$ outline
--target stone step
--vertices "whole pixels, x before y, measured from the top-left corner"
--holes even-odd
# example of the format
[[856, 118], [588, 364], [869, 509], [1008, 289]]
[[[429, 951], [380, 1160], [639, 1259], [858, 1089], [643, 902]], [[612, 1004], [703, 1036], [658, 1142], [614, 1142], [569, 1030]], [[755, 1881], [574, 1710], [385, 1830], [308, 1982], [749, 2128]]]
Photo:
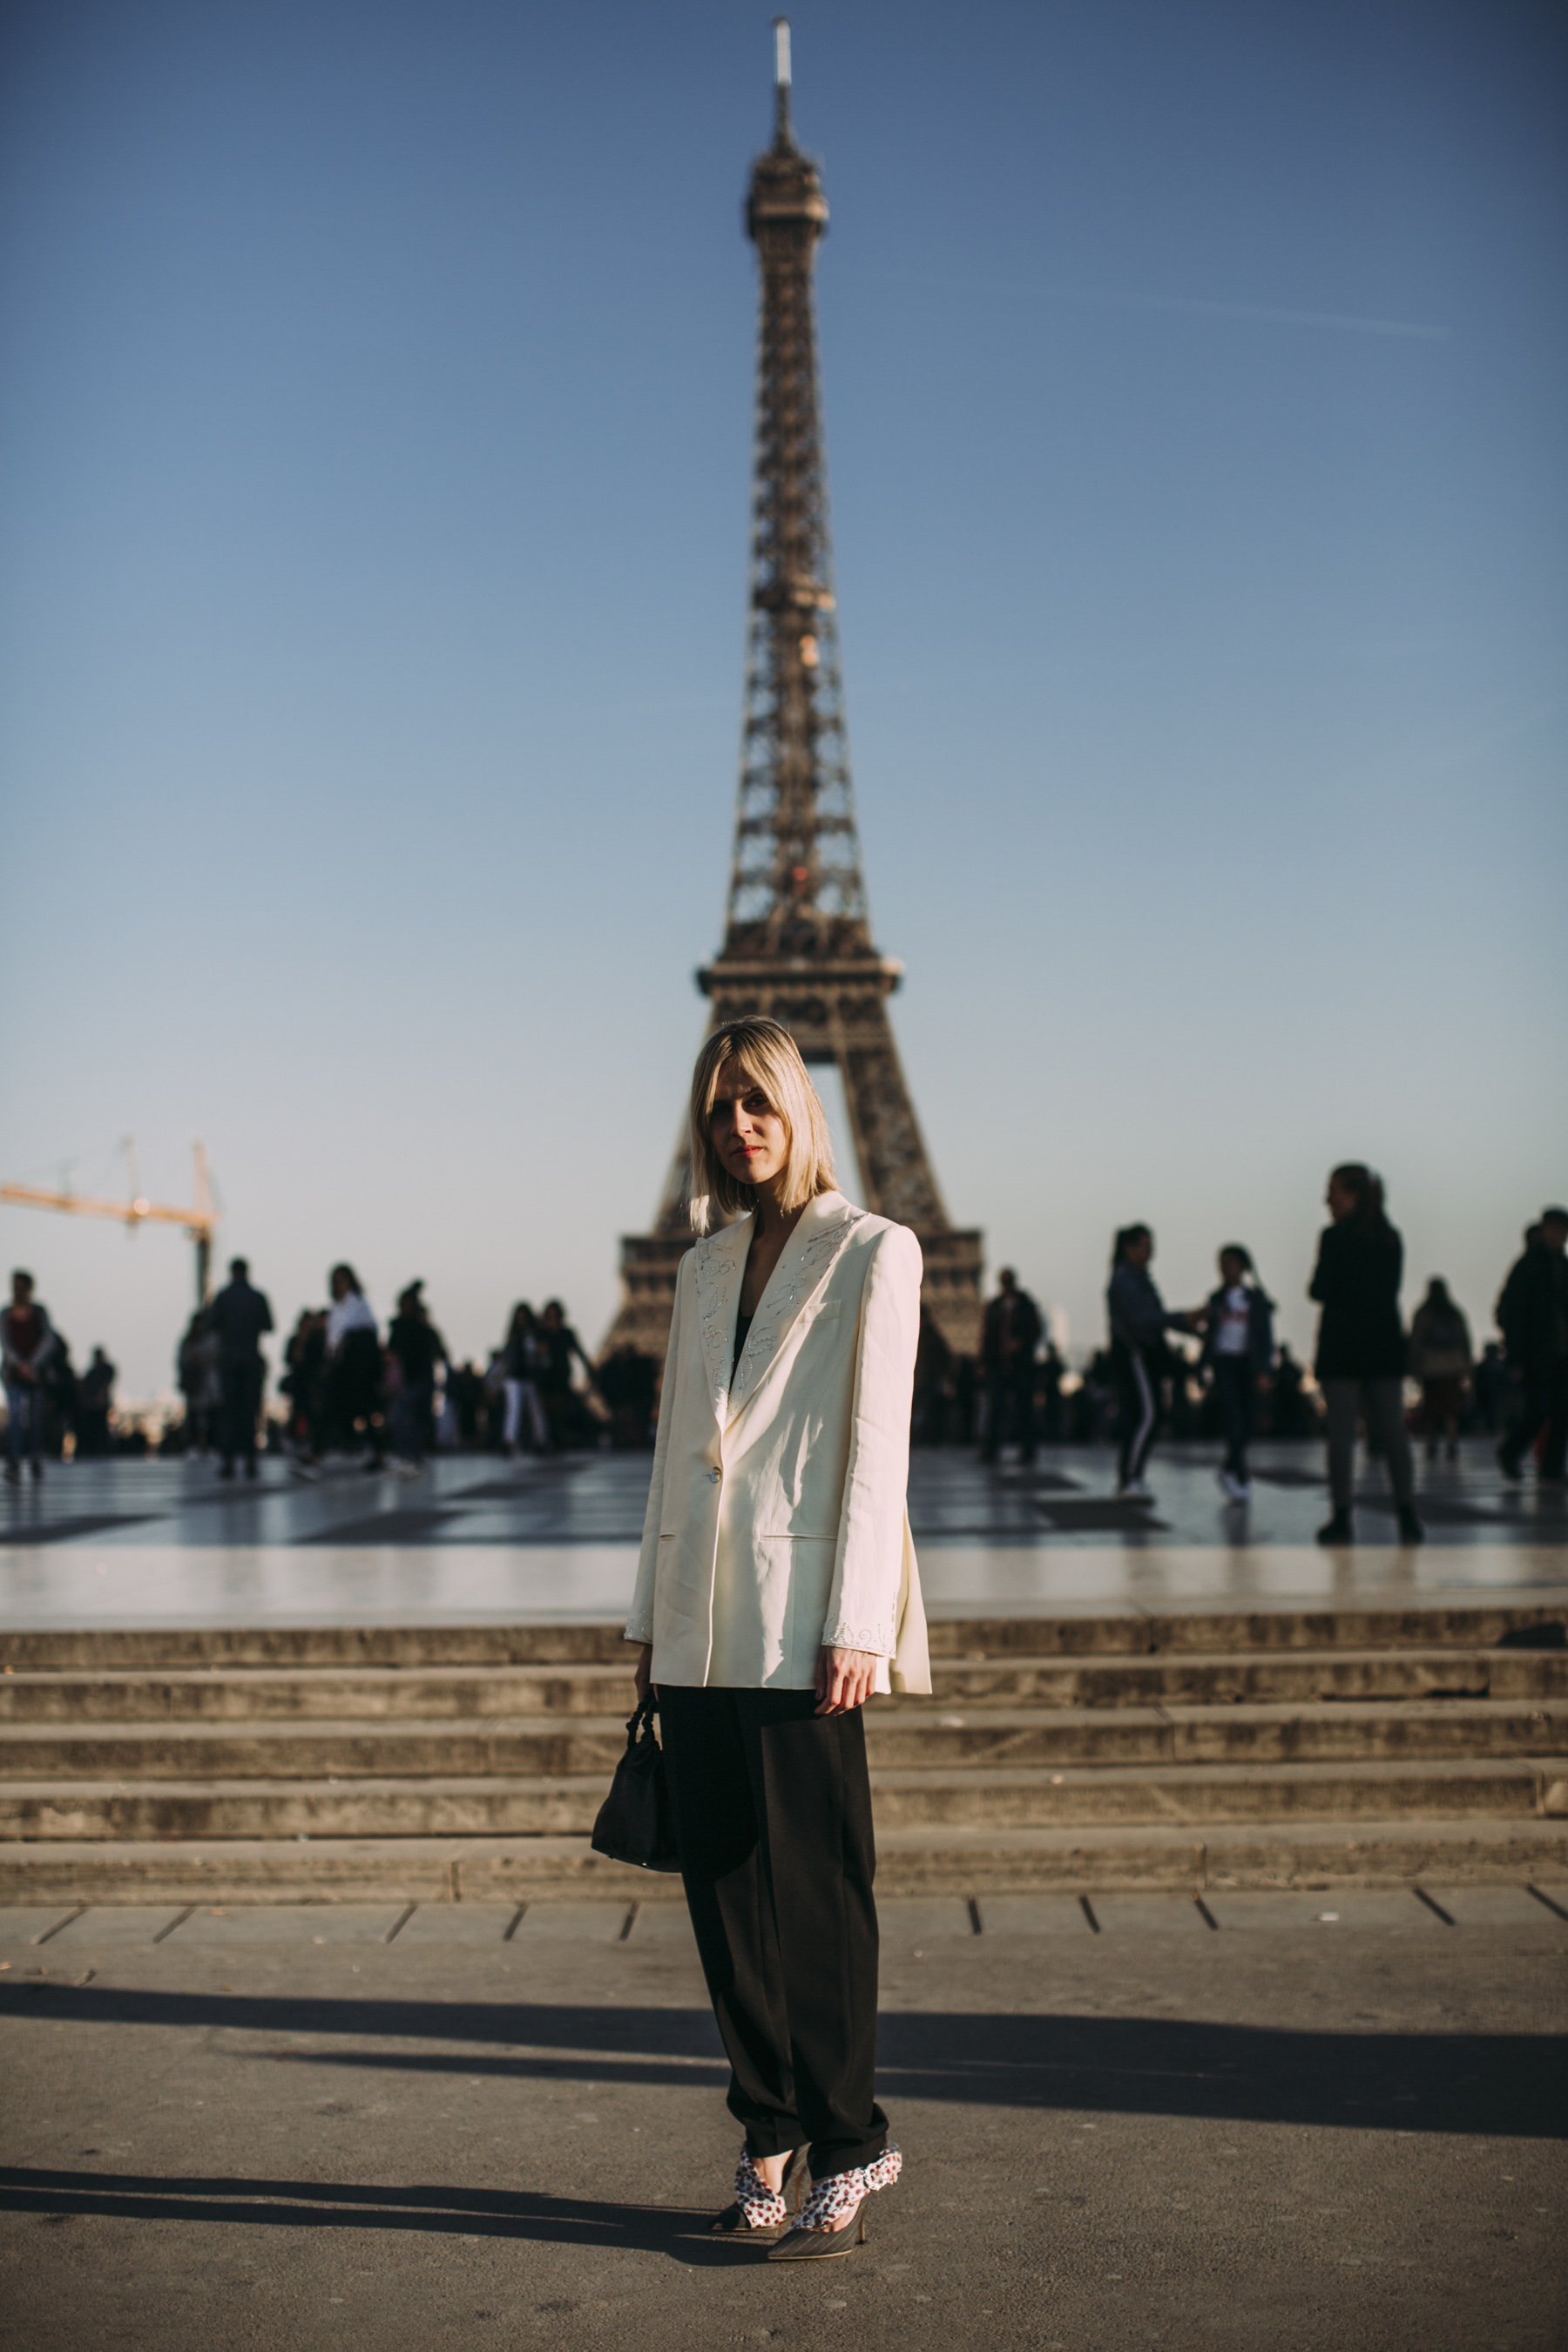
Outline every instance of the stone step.
[[1245, 1766], [1290, 1763], [1546, 1756], [1568, 1754], [1568, 1698], [1534, 1703], [1456, 1698], [1348, 1706], [1340, 1701], [1103, 1708], [986, 1708], [972, 1717], [947, 1712], [872, 1714], [867, 1726], [874, 1769], [1136, 1761]]
[[[1448, 1700], [1349, 1706], [1334, 1701], [1287, 1706], [982, 1709], [973, 1717], [931, 1711], [872, 1710], [866, 1727], [872, 1768], [955, 1770], [990, 1767], [1142, 1763], [1252, 1765], [1279, 1763], [1549, 1756], [1568, 1753], [1568, 1701]], [[0, 1786], [19, 1780], [310, 1780], [593, 1776], [606, 1788], [626, 1738], [620, 1717], [521, 1717], [483, 1720], [297, 1721], [96, 1724], [84, 1728], [0, 1723]]]
[[437, 1669], [336, 1666], [280, 1669], [229, 1666], [163, 1673], [107, 1668], [93, 1672], [5, 1671], [0, 1677], [0, 1725], [260, 1722], [376, 1721], [616, 1716], [623, 1723], [635, 1704], [629, 1656], [615, 1665], [456, 1666]]
[[[1568, 1910], [1568, 1821], [1427, 1820], [1414, 1818], [1340, 1824], [1315, 1822], [1229, 1827], [1134, 1826], [879, 1832], [878, 1895], [942, 1895], [973, 1899], [1003, 1893], [1078, 1895], [1163, 1887], [1195, 1894], [1233, 1889], [1534, 1884], [1553, 1902], [1539, 1906], [1545, 1927]], [[0, 1844], [0, 1904], [22, 1906], [135, 1904], [176, 1906], [285, 1902], [494, 1903], [570, 1897], [663, 1906], [683, 1902], [679, 1877], [631, 1870], [594, 1854], [582, 1835], [510, 1839], [314, 1839]]]
[[960, 1773], [879, 1769], [872, 1777], [879, 1836], [883, 1828], [1086, 1825], [1105, 1822], [1223, 1822], [1397, 1818], [1406, 1812], [1435, 1818], [1568, 1815], [1568, 1764], [1562, 1759], [1478, 1759], [1450, 1762], [1293, 1763], [1239, 1767], [1218, 1765], [973, 1769]]
[[1087, 1660], [1016, 1659], [933, 1660], [931, 1697], [885, 1702], [901, 1710], [1038, 1704], [1097, 1707], [1167, 1703], [1225, 1705], [1242, 1701], [1305, 1703], [1316, 1700], [1412, 1699], [1444, 1696], [1512, 1698], [1568, 1697], [1568, 1650], [1431, 1648], [1188, 1652]]
[[[1436, 1602], [1335, 1607], [1102, 1612], [1062, 1616], [936, 1617], [930, 1627], [932, 1660], [1140, 1657], [1172, 1654], [1496, 1647], [1502, 1643], [1568, 1646], [1568, 1613], [1559, 1599], [1534, 1603]], [[517, 1664], [624, 1665], [629, 1651], [617, 1622], [546, 1624], [158, 1628], [79, 1628], [0, 1633], [0, 1667], [21, 1673], [224, 1667], [385, 1667], [409, 1669]]]
[[[228, 1666], [166, 1671], [102, 1668], [95, 1672], [10, 1669], [0, 1675], [0, 1725], [308, 1721], [491, 1720], [496, 1718], [624, 1716], [633, 1705], [629, 1663], [419, 1668], [315, 1666], [283, 1669]], [[954, 1708], [1091, 1707], [1428, 1698], [1568, 1699], [1568, 1651], [1430, 1649], [1175, 1654], [1095, 1660], [1012, 1659], [934, 1662], [931, 1698], [878, 1701], [872, 1715], [924, 1716]]]
[[[1107, 1823], [1237, 1822], [1421, 1816], [1568, 1817], [1568, 1759], [1179, 1767], [1157, 1765], [941, 1770], [876, 1769], [872, 1783], [878, 1829], [1071, 1826]], [[605, 1778], [541, 1775], [483, 1778], [5, 1782], [0, 1788], [0, 1841], [549, 1836], [589, 1831], [605, 1795]]]

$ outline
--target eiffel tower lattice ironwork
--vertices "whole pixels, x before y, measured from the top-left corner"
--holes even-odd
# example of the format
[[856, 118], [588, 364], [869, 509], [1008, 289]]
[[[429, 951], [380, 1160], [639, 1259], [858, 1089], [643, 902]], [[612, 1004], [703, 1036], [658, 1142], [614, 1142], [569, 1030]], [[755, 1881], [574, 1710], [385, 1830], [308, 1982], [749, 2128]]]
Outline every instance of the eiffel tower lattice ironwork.
[[[954, 1350], [972, 1355], [979, 1342], [982, 1234], [951, 1226], [917, 1121], [887, 1011], [903, 968], [873, 946], [860, 866], [840, 676], [811, 278], [828, 213], [817, 168], [796, 146], [791, 125], [788, 25], [778, 20], [775, 139], [752, 167], [745, 219], [759, 256], [762, 287], [749, 635], [737, 822], [726, 930], [720, 954], [697, 978], [711, 1003], [713, 1027], [743, 1013], [768, 1013], [789, 1027], [808, 1063], [839, 1068], [867, 1209], [913, 1227], [925, 1257], [922, 1299]], [[692, 1239], [686, 1207], [690, 1166], [683, 1146], [669, 1173], [654, 1234], [622, 1241], [623, 1303], [606, 1346], [630, 1341], [663, 1354], [679, 1258]]]

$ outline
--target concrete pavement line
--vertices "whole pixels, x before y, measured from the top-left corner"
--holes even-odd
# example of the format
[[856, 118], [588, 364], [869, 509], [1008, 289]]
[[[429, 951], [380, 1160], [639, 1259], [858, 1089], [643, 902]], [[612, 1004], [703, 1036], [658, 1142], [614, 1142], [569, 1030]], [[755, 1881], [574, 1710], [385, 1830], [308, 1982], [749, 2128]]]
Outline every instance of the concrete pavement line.
[[1451, 1927], [1456, 1924], [1451, 1915], [1417, 1884], [1412, 1887], [1412, 1894], [1446, 1926]]
[[1568, 1910], [1557, 1903], [1554, 1899], [1534, 1885], [1527, 1885], [1526, 1892], [1560, 1918], [1568, 1920]]
[[192, 1905], [185, 1907], [154, 1935], [152, 1940], [154, 1945], [159, 1945], [171, 1936], [193, 1916], [195, 1906]]
[[398, 1936], [418, 1907], [417, 1903], [410, 1902], [388, 1930], [384, 1939], [385, 1945], [390, 1945]]
[[48, 1941], [82, 1915], [89, 1906], [85, 1905], [78, 1905], [37, 1936], [31, 1939], [36, 1947]]
[[517, 1906], [510, 1922], [503, 1933], [502, 1942], [511, 1942], [530, 1906], [525, 1902]]

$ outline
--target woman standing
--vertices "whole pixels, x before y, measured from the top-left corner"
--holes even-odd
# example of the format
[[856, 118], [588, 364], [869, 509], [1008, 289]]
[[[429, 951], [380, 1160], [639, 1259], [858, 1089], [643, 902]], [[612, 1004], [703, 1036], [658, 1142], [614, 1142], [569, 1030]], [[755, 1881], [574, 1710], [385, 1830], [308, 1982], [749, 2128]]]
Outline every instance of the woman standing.
[[1247, 1454], [1256, 1425], [1258, 1396], [1267, 1384], [1273, 1360], [1273, 1303], [1257, 1283], [1251, 1255], [1242, 1244], [1232, 1243], [1217, 1253], [1221, 1284], [1206, 1302], [1204, 1360], [1210, 1370], [1227, 1449], [1218, 1481], [1230, 1501], [1247, 1501], [1251, 1494]]
[[1322, 1234], [1309, 1296], [1322, 1306], [1315, 1367], [1326, 1403], [1331, 1517], [1318, 1532], [1319, 1543], [1345, 1546], [1354, 1541], [1352, 1512], [1357, 1412], [1364, 1419], [1369, 1440], [1385, 1460], [1396, 1506], [1400, 1539], [1409, 1545], [1424, 1541], [1424, 1530], [1415, 1510], [1412, 1456], [1405, 1424], [1403, 1392], [1406, 1352], [1398, 1304], [1403, 1262], [1403, 1240], [1385, 1216], [1382, 1181], [1363, 1163], [1344, 1163], [1330, 1175], [1325, 1201], [1333, 1222]]
[[[826, 1120], [793, 1038], [777, 1022], [748, 1017], [715, 1034], [698, 1058], [691, 1092], [692, 1224], [702, 1237], [679, 1268], [629, 1638], [643, 1644], [637, 1687], [655, 1685], [689, 1911], [732, 2077], [727, 2105], [745, 2129], [733, 2200], [712, 2226], [767, 2238], [772, 2260], [837, 2255], [863, 2240], [865, 2201], [902, 2168], [874, 2089], [878, 1958], [872, 1822], [861, 1706], [873, 1692], [930, 1690], [924, 1623], [905, 1503], [921, 1259], [912, 1233], [854, 1207], [835, 1189]], [[811, 2192], [786, 2234], [784, 2187], [808, 2147]]]
[[1446, 1436], [1447, 1460], [1457, 1460], [1458, 1423], [1474, 1365], [1468, 1320], [1441, 1277], [1434, 1276], [1410, 1326], [1408, 1370], [1423, 1386], [1423, 1419], [1428, 1460], [1436, 1458], [1440, 1436]]
[[345, 1453], [353, 1453], [362, 1441], [369, 1444], [366, 1473], [380, 1473], [384, 1467], [385, 1423], [383, 1406], [383, 1365], [376, 1319], [353, 1266], [342, 1262], [331, 1268], [328, 1280], [332, 1304], [326, 1319], [325, 1335], [327, 1421], [331, 1441]]
[[1118, 1496], [1141, 1501], [1152, 1499], [1142, 1475], [1157, 1426], [1160, 1385], [1170, 1365], [1164, 1334], [1171, 1328], [1193, 1329], [1195, 1320], [1192, 1315], [1166, 1310], [1148, 1268], [1154, 1251], [1153, 1234], [1147, 1224], [1136, 1223], [1118, 1230], [1114, 1237], [1112, 1268], [1107, 1293], [1112, 1371], [1117, 1391], [1120, 1443]]

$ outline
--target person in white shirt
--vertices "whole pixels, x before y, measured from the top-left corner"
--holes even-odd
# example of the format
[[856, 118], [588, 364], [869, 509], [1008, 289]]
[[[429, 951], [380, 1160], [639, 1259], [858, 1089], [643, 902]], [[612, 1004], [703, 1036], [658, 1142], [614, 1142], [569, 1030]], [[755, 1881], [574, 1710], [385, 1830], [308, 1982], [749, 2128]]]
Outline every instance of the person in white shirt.
[[[746, 1017], [715, 1033], [698, 1059], [691, 1096], [692, 1223], [702, 1238], [679, 1265], [648, 1503], [627, 1638], [644, 1644], [636, 1672], [639, 1701], [655, 1686], [686, 1895], [731, 2076], [728, 2105], [746, 2132], [731, 2203], [712, 2227], [769, 2237], [771, 2260], [843, 2253], [861, 2239], [868, 2194], [892, 2186], [902, 2167], [874, 2084], [878, 1932], [872, 1887], [875, 1856], [862, 1704], [875, 1690], [930, 1691], [924, 1622], [905, 1499], [922, 1257], [910, 1230], [856, 1208], [836, 1190], [826, 1118], [793, 1038], [773, 1020]], [[789, 2230], [782, 2189], [808, 2147], [812, 2190]]]
[[329, 1278], [332, 1303], [326, 1320], [327, 1422], [334, 1443], [347, 1453], [368, 1442], [369, 1457], [363, 1466], [368, 1473], [378, 1473], [384, 1468], [385, 1423], [383, 1399], [383, 1366], [377, 1323], [353, 1267], [342, 1262], [332, 1268]]
[[1217, 1254], [1221, 1285], [1211, 1295], [1204, 1313], [1205, 1337], [1203, 1360], [1209, 1369], [1226, 1441], [1226, 1456], [1218, 1475], [1222, 1489], [1232, 1502], [1247, 1502], [1251, 1495], [1247, 1450], [1256, 1427], [1258, 1397], [1267, 1390], [1273, 1360], [1273, 1304], [1257, 1283], [1251, 1255], [1243, 1245], [1232, 1242]]

